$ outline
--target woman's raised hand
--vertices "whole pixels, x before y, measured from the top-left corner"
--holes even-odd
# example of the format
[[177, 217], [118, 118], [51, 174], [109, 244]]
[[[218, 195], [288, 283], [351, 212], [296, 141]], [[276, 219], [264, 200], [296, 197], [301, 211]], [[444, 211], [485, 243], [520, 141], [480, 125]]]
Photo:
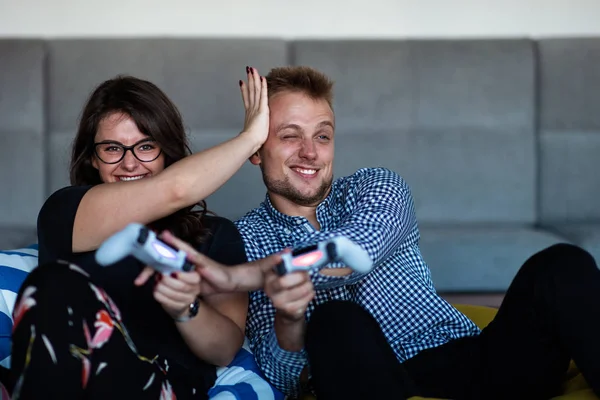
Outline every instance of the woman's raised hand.
[[269, 114], [267, 84], [266, 79], [260, 75], [258, 70], [252, 67], [246, 67], [247, 77], [247, 83], [240, 80], [239, 83], [245, 110], [244, 132], [254, 138], [259, 146], [263, 144], [267, 138], [269, 130]]

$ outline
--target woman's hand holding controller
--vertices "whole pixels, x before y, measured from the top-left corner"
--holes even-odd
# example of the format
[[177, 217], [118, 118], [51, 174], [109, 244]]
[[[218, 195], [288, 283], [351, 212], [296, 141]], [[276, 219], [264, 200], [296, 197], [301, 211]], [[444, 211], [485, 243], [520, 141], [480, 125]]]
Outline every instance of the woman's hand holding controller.
[[171, 317], [177, 318], [187, 313], [191, 304], [201, 295], [201, 276], [196, 270], [187, 272], [181, 271], [173, 272], [170, 274], [165, 274], [158, 272], [152, 267], [146, 266], [134, 281], [135, 286], [143, 286], [153, 275], [156, 282], [153, 293], [154, 297]]
[[190, 272], [174, 272], [168, 275], [160, 273], [155, 274], [156, 283], [153, 291], [154, 297], [162, 306], [165, 311], [174, 319], [186, 316], [188, 314], [190, 305], [196, 301], [197, 297], [201, 295], [201, 277], [195, 270]]
[[[217, 262], [197, 251], [190, 245], [166, 230], [159, 238], [169, 245], [185, 252], [189, 261], [195, 265], [195, 272], [177, 272], [177, 275], [190, 274], [197, 274], [199, 278], [199, 291], [202, 296], [220, 293], [246, 291], [258, 290], [263, 288], [265, 280], [265, 274], [271, 271], [281, 260], [280, 254], [274, 254], [265, 258], [251, 262], [234, 266], [227, 266]], [[156, 272], [152, 268], [146, 267], [135, 281], [135, 285], [142, 285]]]

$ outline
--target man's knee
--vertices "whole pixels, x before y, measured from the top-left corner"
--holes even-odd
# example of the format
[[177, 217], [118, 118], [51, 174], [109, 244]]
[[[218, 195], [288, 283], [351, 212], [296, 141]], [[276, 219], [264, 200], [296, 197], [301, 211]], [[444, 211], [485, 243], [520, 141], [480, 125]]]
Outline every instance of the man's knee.
[[549, 256], [554, 257], [564, 257], [570, 259], [577, 259], [582, 260], [586, 262], [595, 262], [593, 256], [586, 250], [579, 246], [573, 244], [567, 243], [557, 243], [546, 248], [546, 249], [542, 251], [548, 253]]
[[600, 272], [593, 256], [586, 250], [576, 245], [565, 243], [559, 243], [548, 247], [534, 255], [525, 266], [525, 273], [533, 277], [538, 281], [547, 279], [551, 282], [559, 282], [566, 285], [589, 277], [600, 276]]
[[548, 259], [547, 265], [554, 265], [557, 270], [556, 272], [575, 272], [580, 269], [591, 269], [589, 268], [597, 269], [596, 261], [592, 255], [586, 250], [579, 246], [567, 243], [559, 243], [549, 247], [542, 251], [542, 253], [547, 261]]

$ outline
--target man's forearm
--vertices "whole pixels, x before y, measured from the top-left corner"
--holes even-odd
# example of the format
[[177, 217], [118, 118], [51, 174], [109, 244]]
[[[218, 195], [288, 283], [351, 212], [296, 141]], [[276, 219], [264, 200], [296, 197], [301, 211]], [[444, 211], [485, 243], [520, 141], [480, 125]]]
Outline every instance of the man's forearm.
[[307, 362], [305, 350], [295, 352], [282, 349], [277, 338], [277, 334], [272, 326], [271, 330], [258, 340], [254, 342], [256, 360], [267, 377], [278, 389], [294, 398], [298, 398], [300, 394], [300, 382], [302, 371], [306, 368]]
[[279, 345], [281, 349], [292, 352], [297, 352], [302, 350], [304, 346], [305, 320], [303, 316], [300, 320], [293, 321], [281, 316], [279, 312], [276, 312], [275, 317], [275, 331]]

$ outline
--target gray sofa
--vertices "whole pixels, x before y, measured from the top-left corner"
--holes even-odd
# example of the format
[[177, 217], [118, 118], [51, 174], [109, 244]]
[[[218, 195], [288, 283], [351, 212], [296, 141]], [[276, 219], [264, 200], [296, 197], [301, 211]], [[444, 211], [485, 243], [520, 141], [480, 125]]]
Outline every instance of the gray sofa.
[[[276, 39], [153, 39], [0, 40], [0, 188], [0, 250], [34, 243], [37, 212], [48, 194], [68, 183], [67, 164], [79, 112], [93, 86], [121, 72], [153, 80], [178, 104], [187, 123], [194, 151], [218, 143], [238, 133], [244, 120], [237, 83], [244, 75], [244, 66], [251, 65], [265, 73], [270, 67], [291, 64], [317, 66], [336, 80], [335, 108], [337, 123], [335, 174], [341, 176], [365, 166], [385, 166], [398, 172], [411, 184], [420, 223], [422, 251], [431, 267], [437, 289], [447, 292], [504, 291], [521, 263], [533, 252], [559, 241], [579, 243], [600, 257], [600, 208], [597, 201], [600, 187], [596, 169], [600, 163], [600, 38], [481, 40], [347, 40], [287, 41]], [[210, 209], [233, 220], [263, 200], [265, 194], [259, 170], [248, 163], [226, 184], [207, 200]]]

